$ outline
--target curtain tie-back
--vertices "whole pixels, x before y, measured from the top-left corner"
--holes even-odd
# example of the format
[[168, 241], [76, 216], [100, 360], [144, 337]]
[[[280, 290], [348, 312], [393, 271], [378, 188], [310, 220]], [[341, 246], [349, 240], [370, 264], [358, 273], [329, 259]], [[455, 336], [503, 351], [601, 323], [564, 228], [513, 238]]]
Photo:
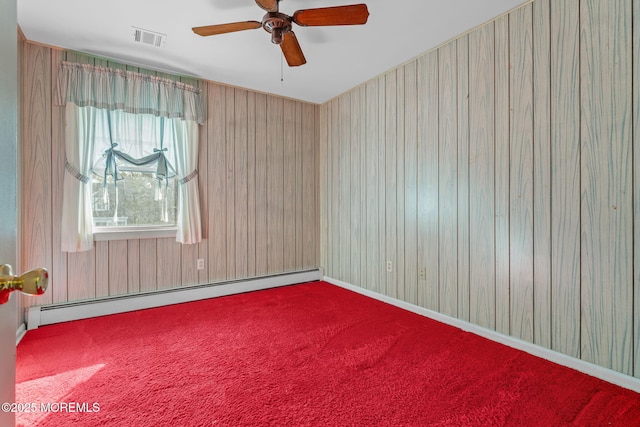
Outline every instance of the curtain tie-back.
[[163, 150], [157, 150], [158, 155], [157, 164], [156, 174], [156, 178], [160, 180], [167, 179], [171, 177], [169, 164], [163, 152], [167, 150], [165, 149]]
[[75, 178], [79, 181], [85, 184], [89, 183], [91, 178], [83, 174], [76, 168], [70, 163], [66, 159], [65, 162], [65, 169]]
[[190, 181], [198, 175], [198, 169], [194, 169], [190, 174], [183, 178], [178, 180], [177, 182], [181, 185], [185, 184]]
[[115, 156], [119, 153], [114, 149], [119, 145], [116, 143], [112, 143], [110, 148], [104, 151], [106, 157], [105, 161], [104, 184], [106, 188], [107, 176], [110, 175], [113, 177], [115, 182], [123, 179], [119, 174], [117, 163], [115, 160]]

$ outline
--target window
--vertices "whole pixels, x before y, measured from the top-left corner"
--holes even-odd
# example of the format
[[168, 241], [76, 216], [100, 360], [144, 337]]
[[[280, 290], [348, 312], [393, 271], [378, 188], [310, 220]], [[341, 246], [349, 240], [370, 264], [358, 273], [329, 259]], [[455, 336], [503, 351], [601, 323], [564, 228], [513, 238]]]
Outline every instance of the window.
[[[198, 126], [206, 121], [199, 88], [171, 80], [134, 72], [90, 65], [62, 62], [56, 89], [56, 104], [65, 107], [65, 169], [62, 214], [62, 252], [76, 252], [92, 250], [94, 246], [94, 231], [133, 230], [131, 234], [116, 232], [116, 238], [161, 237], [170, 228], [179, 243], [194, 244], [202, 241], [202, 235], [198, 186]], [[139, 235], [141, 227], [145, 235]]]
[[94, 155], [91, 178], [93, 225], [94, 233], [107, 233], [116, 228], [129, 228], [170, 227], [175, 229], [177, 217], [177, 186], [175, 168], [175, 143], [170, 123], [166, 123], [166, 119], [148, 114], [130, 114], [120, 110], [112, 111], [105, 111], [98, 112], [94, 136]]

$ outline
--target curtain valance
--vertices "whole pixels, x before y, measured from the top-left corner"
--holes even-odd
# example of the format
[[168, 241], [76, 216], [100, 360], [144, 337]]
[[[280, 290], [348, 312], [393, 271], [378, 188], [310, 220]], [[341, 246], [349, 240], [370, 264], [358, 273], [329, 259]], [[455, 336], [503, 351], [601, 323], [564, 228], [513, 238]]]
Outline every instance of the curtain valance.
[[205, 114], [199, 88], [180, 82], [130, 71], [68, 62], [62, 62], [56, 92], [56, 105], [65, 105], [68, 101], [80, 107], [90, 106], [102, 109], [113, 110], [122, 110], [129, 113], [138, 114], [151, 114], [157, 116], [187, 120], [201, 124], [205, 123]]

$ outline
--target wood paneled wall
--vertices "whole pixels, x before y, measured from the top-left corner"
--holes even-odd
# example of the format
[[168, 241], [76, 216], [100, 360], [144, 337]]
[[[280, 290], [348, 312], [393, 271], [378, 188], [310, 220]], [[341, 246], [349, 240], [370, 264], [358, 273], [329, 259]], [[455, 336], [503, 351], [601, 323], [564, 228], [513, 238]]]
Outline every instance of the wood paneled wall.
[[[23, 49], [22, 151], [21, 256], [24, 269], [45, 266], [50, 270], [50, 289], [39, 299], [24, 299], [26, 306], [58, 303], [268, 275], [319, 267], [319, 154], [319, 106], [191, 79], [182, 80], [200, 87], [207, 102], [208, 120], [200, 129], [199, 180], [205, 239], [198, 245], [181, 245], [172, 238], [96, 241], [94, 250], [80, 253], [60, 252], [60, 229], [64, 165], [64, 108], [52, 105], [52, 96], [60, 62], [64, 60], [121, 68], [123, 65], [79, 54], [26, 43]], [[197, 258], [205, 259], [205, 270], [196, 270]], [[165, 74], [153, 73], [169, 78], [177, 78]], [[135, 71], [148, 71], [126, 66]]]
[[536, 0], [321, 106], [321, 255], [327, 275], [519, 338], [630, 375], [640, 376], [640, 148], [637, 144], [640, 128], [640, 0]]

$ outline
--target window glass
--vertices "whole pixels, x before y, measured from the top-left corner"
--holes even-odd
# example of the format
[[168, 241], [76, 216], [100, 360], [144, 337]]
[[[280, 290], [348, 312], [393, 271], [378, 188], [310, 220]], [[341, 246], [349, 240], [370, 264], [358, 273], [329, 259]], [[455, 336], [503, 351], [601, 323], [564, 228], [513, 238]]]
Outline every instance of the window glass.
[[[145, 171], [127, 171], [121, 170], [121, 175], [124, 179], [118, 182], [117, 190], [118, 194], [118, 215], [115, 219], [115, 194], [116, 188], [113, 184], [113, 179], [109, 176], [107, 180], [107, 189], [108, 195], [105, 202], [103, 180], [102, 176], [94, 175], [92, 181], [93, 219], [95, 227], [136, 226], [164, 226], [176, 224], [176, 181], [171, 179], [166, 187], [164, 181], [159, 183], [155, 176], [155, 172]], [[160, 192], [164, 192], [162, 200], [157, 197]], [[167, 217], [163, 217], [165, 210]]]
[[[172, 165], [174, 153], [172, 135], [169, 125], [165, 134], [163, 118], [147, 114], [130, 114], [119, 110], [113, 111], [104, 111], [96, 124], [94, 140], [95, 144], [92, 180], [93, 227], [160, 226], [176, 225], [177, 205], [175, 171]], [[139, 165], [133, 164], [120, 156], [112, 155], [110, 160], [115, 163], [117, 183], [114, 179], [114, 168], [108, 165], [110, 148], [125, 154], [131, 158], [137, 160], [156, 155], [161, 151], [167, 160], [167, 177], [157, 175], [158, 162], [154, 160]]]

